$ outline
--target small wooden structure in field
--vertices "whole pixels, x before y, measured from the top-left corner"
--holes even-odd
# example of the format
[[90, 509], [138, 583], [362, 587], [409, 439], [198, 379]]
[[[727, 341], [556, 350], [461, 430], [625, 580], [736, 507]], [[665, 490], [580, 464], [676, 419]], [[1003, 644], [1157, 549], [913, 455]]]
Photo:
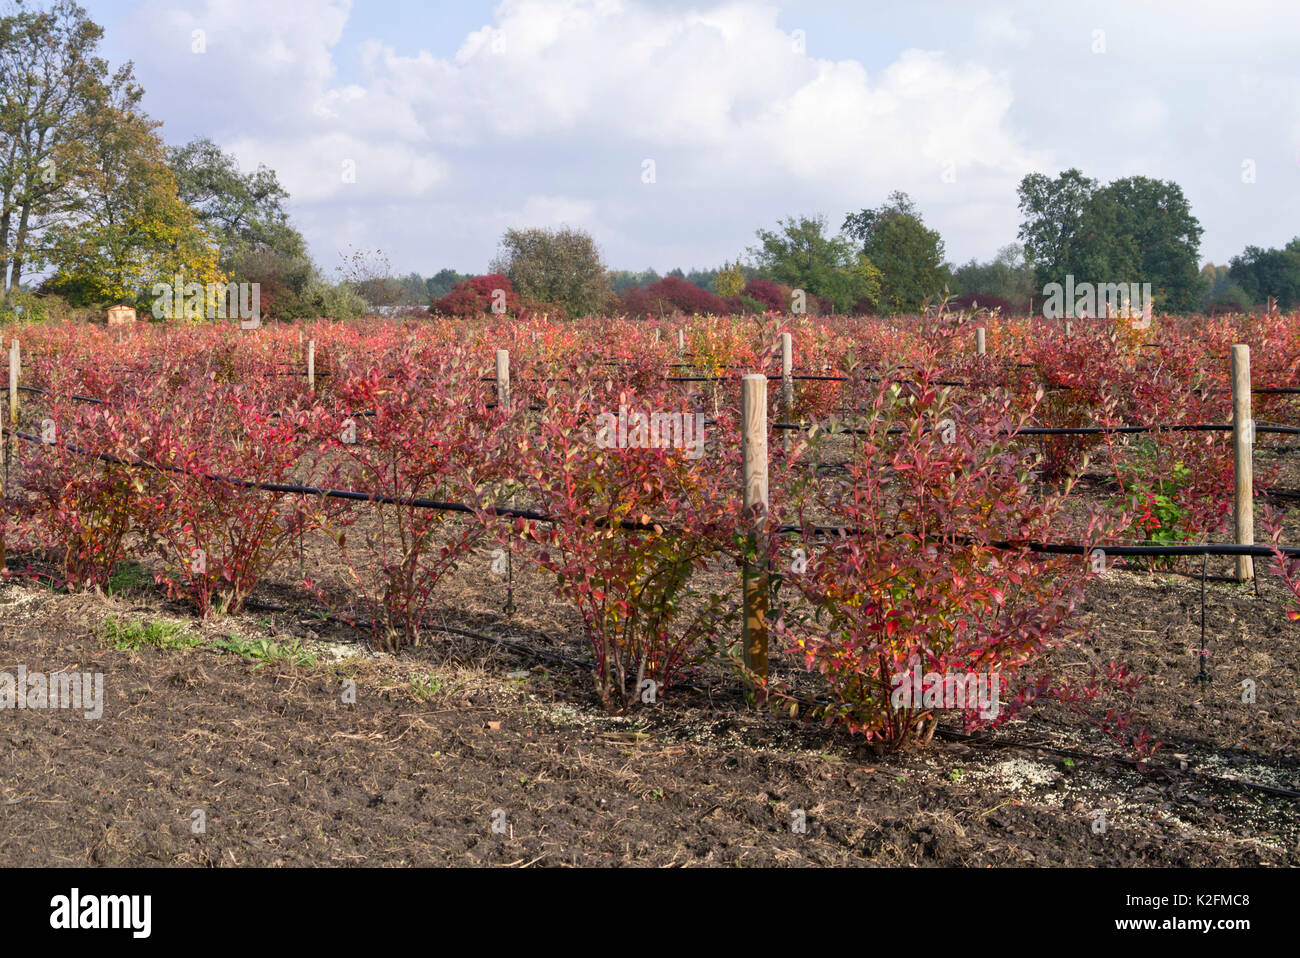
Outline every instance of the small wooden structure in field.
[[137, 321], [136, 309], [123, 305], [116, 305], [108, 309], [107, 316], [107, 322], [110, 327], [130, 324]]

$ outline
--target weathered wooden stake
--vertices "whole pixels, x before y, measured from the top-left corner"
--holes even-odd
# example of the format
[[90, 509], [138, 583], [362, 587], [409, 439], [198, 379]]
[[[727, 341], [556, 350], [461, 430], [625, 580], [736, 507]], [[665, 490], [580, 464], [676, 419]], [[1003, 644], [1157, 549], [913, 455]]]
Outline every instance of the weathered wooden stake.
[[510, 407], [510, 387], [509, 354], [507, 350], [499, 349], [496, 353], [496, 377], [497, 399], [498, 404], [502, 409]]
[[[1234, 471], [1235, 479], [1235, 539], [1239, 545], [1254, 545], [1253, 476], [1253, 458], [1254, 424], [1252, 418], [1250, 354], [1248, 345], [1233, 345], [1232, 351]], [[1237, 556], [1236, 577], [1238, 582], [1249, 582], [1254, 577], [1253, 556]]]
[[782, 332], [781, 337], [782, 399], [782, 416], [788, 419], [791, 414], [794, 401], [794, 388], [792, 376], [792, 337], [790, 333]]
[[685, 347], [684, 329], [679, 328], [678, 333], [679, 353], [684, 353]]
[[315, 384], [315, 340], [308, 340], [307, 349], [307, 377], [309, 390], [314, 392]]
[[[9, 405], [11, 430], [17, 428], [19, 362], [19, 341], [15, 338], [11, 345], [9, 355]], [[0, 443], [0, 448], [4, 461], [4, 468], [0, 470], [0, 501], [5, 497], [6, 492], [4, 480], [8, 470], [11, 447], [16, 451], [16, 437], [10, 436], [6, 442]], [[0, 572], [4, 569], [7, 562], [7, 554], [2, 527], [0, 527]]]
[[[8, 393], [9, 421], [10, 431], [17, 430], [19, 403], [19, 379], [21, 363], [21, 355], [19, 341], [15, 337], [10, 346], [8, 360]], [[3, 475], [8, 474], [11, 458], [17, 454], [17, 436], [9, 435], [1, 445], [3, 457], [3, 470], [0, 474], [0, 498], [5, 494]], [[4, 561], [2, 548], [0, 548], [0, 564]]]
[[742, 576], [744, 596], [743, 649], [744, 664], [759, 678], [765, 680], [768, 674], [767, 620], [769, 585], [765, 560], [758, 557], [759, 535], [765, 529], [768, 504], [767, 377], [761, 374], [747, 374], [742, 379], [743, 467], [743, 503], [747, 510], [754, 509], [753, 526], [748, 536], [748, 547]]
[[21, 353], [19, 340], [15, 338], [11, 344], [9, 354], [9, 416], [11, 429], [17, 429], [19, 405], [19, 378], [21, 366]]
[[[782, 389], [781, 416], [785, 421], [792, 421], [794, 401], [794, 385], [792, 377], [792, 337], [790, 333], [784, 331], [781, 335]], [[783, 434], [783, 446], [788, 453], [791, 443], [790, 430], [785, 430]]]
[[982, 356], [986, 354], [986, 330], [982, 327], [976, 328], [976, 354]]

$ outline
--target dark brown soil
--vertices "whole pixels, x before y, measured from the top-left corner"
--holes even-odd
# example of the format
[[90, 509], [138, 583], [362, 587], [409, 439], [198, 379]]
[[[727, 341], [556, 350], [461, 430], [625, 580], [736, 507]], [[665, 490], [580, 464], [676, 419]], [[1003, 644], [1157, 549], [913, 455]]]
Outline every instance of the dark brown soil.
[[[999, 733], [1001, 738], [1071, 750], [1075, 758], [1044, 750], [937, 741], [927, 750], [884, 758], [820, 726], [749, 709], [725, 680], [679, 694], [632, 718], [608, 717], [593, 707], [588, 680], [574, 667], [532, 660], [471, 640], [451, 639], [395, 658], [366, 655], [352, 631], [293, 614], [250, 613], [205, 624], [164, 609], [148, 589], [123, 597], [56, 595], [23, 582], [0, 583], [0, 671], [102, 671], [106, 706], [99, 721], [66, 711], [3, 711], [4, 766], [0, 776], [0, 863], [7, 865], [323, 865], [386, 864], [609, 865], [1300, 865], [1300, 802], [1225, 779], [1299, 790], [1297, 630], [1280, 615], [1281, 596], [1268, 584], [1261, 600], [1235, 586], [1209, 584], [1209, 685], [1198, 685], [1199, 581], [1121, 572], [1091, 588], [1087, 604], [1099, 658], [1121, 652], [1151, 676], [1139, 699], [1153, 732], [1167, 742], [1152, 764], [1187, 772], [1140, 771], [1094, 755], [1113, 753], [1105, 738], [1064, 712], [1044, 711]], [[106, 615], [124, 622], [176, 619], [199, 640], [239, 636], [313, 648], [315, 665], [204, 649], [121, 651], [102, 639]], [[542, 646], [546, 639], [526, 621], [548, 613], [553, 639], [557, 610], [541, 588], [523, 589], [514, 628], [506, 628], [480, 575], [474, 590], [450, 599], [460, 623]], [[1257, 705], [1243, 705], [1237, 684], [1245, 676], [1258, 682]], [[355, 705], [341, 701], [344, 680], [356, 682]], [[192, 831], [196, 809], [207, 819], [203, 834]]]

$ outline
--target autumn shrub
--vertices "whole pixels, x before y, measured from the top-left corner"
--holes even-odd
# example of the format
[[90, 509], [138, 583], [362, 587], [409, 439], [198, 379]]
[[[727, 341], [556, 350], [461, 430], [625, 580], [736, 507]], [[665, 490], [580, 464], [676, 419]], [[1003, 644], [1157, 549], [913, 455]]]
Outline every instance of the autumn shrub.
[[[728, 550], [735, 512], [735, 498], [725, 484], [728, 470], [718, 468], [719, 446], [704, 435], [703, 415], [664, 390], [633, 392], [599, 368], [575, 369], [572, 389], [551, 388], [547, 396], [547, 414], [517, 436], [515, 448], [525, 499], [553, 521], [516, 520], [514, 532], [540, 567], [556, 575], [556, 593], [571, 602], [581, 617], [594, 658], [596, 690], [606, 709], [624, 710], [646, 700], [647, 681], [656, 695], [670, 687], [684, 669], [707, 653], [734, 613], [732, 589], [711, 590], [700, 583], [699, 574]], [[677, 416], [676, 446], [655, 447], [649, 437], [650, 415]], [[735, 425], [726, 417], [708, 430], [713, 437], [735, 433]], [[619, 440], [619, 414], [623, 414], [623, 441]]]
[[259, 484], [291, 486], [304, 479], [329, 484], [334, 477], [310, 475], [311, 408], [287, 406], [253, 384], [222, 382], [215, 370], [176, 393], [164, 388], [171, 377], [162, 374], [154, 386], [116, 404], [111, 430], [93, 429], [77, 433], [76, 443], [129, 464], [138, 486], [131, 524], [143, 547], [161, 561], [155, 578], [174, 597], [188, 598], [203, 615], [239, 611], [267, 572], [286, 557], [304, 530], [308, 513], [303, 497], [284, 490], [261, 489]]
[[721, 297], [680, 277], [667, 276], [645, 287], [632, 287], [624, 293], [622, 300], [622, 311], [631, 317], [654, 317], [669, 314], [701, 315], [708, 314], [720, 315], [727, 312], [725, 303]]
[[[385, 356], [377, 369], [342, 380], [337, 389], [340, 408], [329, 411], [329, 452], [345, 461], [348, 480], [375, 497], [370, 503], [335, 518], [332, 526], [359, 602], [367, 611], [375, 645], [390, 651], [421, 642], [438, 585], [489, 534], [492, 507], [505, 499], [509, 460], [502, 452], [501, 432], [510, 410], [490, 408], [481, 385], [482, 362], [462, 349], [443, 350], [439, 355], [397, 349]], [[415, 500], [470, 507], [472, 514], [424, 506]]]
[[516, 315], [520, 308], [520, 301], [508, 277], [498, 274], [489, 274], [474, 277], [456, 284], [447, 295], [434, 301], [429, 311], [434, 314], [458, 318], [471, 318], [494, 314]]
[[742, 295], [762, 304], [765, 309], [772, 311], [784, 313], [789, 312], [791, 307], [791, 293], [790, 289], [770, 280], [755, 277], [748, 280]]
[[[44, 433], [46, 425], [55, 427], [45, 434], [52, 442], [18, 442], [16, 461], [24, 476], [20, 489], [14, 490], [13, 517], [18, 535], [11, 541], [26, 541], [42, 551], [57, 569], [63, 586], [73, 590], [106, 587], [119, 561], [123, 558], [141, 494], [145, 493], [149, 479], [129, 467], [105, 462], [67, 447], [62, 440], [83, 435], [87, 431], [68, 417], [77, 413], [65, 407], [49, 410], [38, 432]], [[80, 412], [104, 420], [98, 425], [111, 433], [113, 415], [96, 409]]]
[[[928, 675], [977, 675], [995, 684], [1007, 705], [992, 717], [969, 701], [960, 713], [968, 727], [1001, 723], [1023, 703], [1008, 694], [1011, 681], [1071, 634], [1070, 619], [1088, 571], [1082, 558], [1039, 555], [1027, 544], [1052, 537], [1064, 514], [1066, 492], [1035, 495], [1031, 489], [1035, 455], [1009, 436], [1035, 413], [1005, 392], [992, 392], [959, 405], [950, 390], [933, 385], [932, 367], [888, 375], [874, 388], [844, 479], [827, 484], [803, 505], [803, 556], [782, 577], [807, 602], [804, 612], [792, 604], [784, 609], [777, 629], [806, 667], [823, 675], [832, 701], [825, 716], [885, 748], [901, 748], [933, 736], [940, 712], [929, 700], [900, 703], [895, 697], [896, 677], [918, 670]], [[813, 538], [811, 528], [830, 516], [842, 533]], [[1104, 530], [1094, 516], [1080, 538], [1095, 541]], [[814, 448], [827, 437], [813, 434]]]

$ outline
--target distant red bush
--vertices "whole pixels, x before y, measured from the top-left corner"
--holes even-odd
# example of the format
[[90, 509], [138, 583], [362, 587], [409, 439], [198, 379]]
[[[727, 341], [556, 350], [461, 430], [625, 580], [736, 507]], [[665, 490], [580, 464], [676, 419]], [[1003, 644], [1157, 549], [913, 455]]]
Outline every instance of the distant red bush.
[[622, 312], [630, 316], [656, 316], [673, 313], [722, 315], [728, 312], [727, 304], [722, 298], [682, 278], [669, 276], [644, 287], [633, 287], [624, 292], [622, 299]]
[[747, 282], [742, 295], [761, 302], [770, 311], [785, 312], [789, 311], [791, 305], [790, 290], [783, 286], [770, 280], [751, 278]]
[[439, 315], [460, 318], [469, 318], [492, 313], [494, 301], [498, 302], [504, 297], [504, 312], [509, 315], [519, 315], [520, 301], [507, 277], [500, 274], [485, 274], [456, 284], [447, 295], [434, 301], [429, 312]]
[[952, 297], [948, 302], [949, 309], [955, 311], [971, 310], [976, 308], [988, 310], [999, 310], [1002, 316], [1022, 315], [1025, 311], [1024, 304], [1019, 307], [1007, 299], [988, 294], [973, 293]]

